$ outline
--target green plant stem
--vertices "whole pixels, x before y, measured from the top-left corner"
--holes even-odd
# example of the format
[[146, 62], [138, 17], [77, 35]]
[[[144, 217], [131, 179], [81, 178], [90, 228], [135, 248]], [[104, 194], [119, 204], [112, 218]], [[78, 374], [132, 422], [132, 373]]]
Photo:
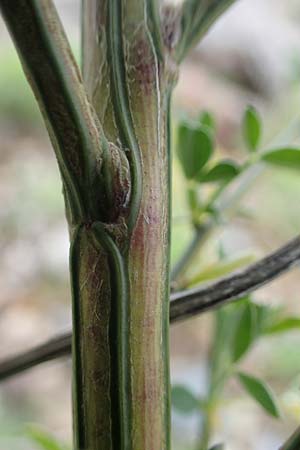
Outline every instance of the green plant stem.
[[[128, 159], [131, 177], [131, 195], [128, 212], [123, 218], [127, 226], [118, 235], [116, 242], [125, 264], [127, 285], [126, 310], [115, 313], [114, 298], [110, 295], [111, 310], [109, 323], [103, 323], [111, 349], [106, 350], [106, 365], [108, 384], [114, 387], [100, 394], [106, 396], [112, 405], [110, 409], [111, 422], [116, 427], [122, 418], [128, 416], [129, 432], [129, 443], [116, 441], [111, 443], [113, 450], [168, 449], [170, 444], [169, 407], [169, 361], [168, 345], [169, 289], [168, 285], [170, 204], [169, 139], [169, 98], [170, 86], [161, 53], [161, 43], [156, 6], [148, 0], [106, 1], [92, 0], [83, 4], [83, 68], [85, 84], [100, 121], [109, 140], [123, 149]], [[111, 347], [112, 343], [126, 339], [127, 347], [121, 351], [121, 360]], [[79, 327], [83, 330], [93, 318], [86, 316]], [[123, 415], [114, 405], [122, 405], [122, 399], [127, 399]], [[114, 368], [117, 368], [119, 383], [114, 382]], [[120, 399], [113, 403], [116, 389]], [[113, 438], [116, 433], [112, 429], [107, 432]], [[115, 322], [124, 325], [119, 330]], [[122, 387], [121, 379], [128, 380]], [[101, 395], [97, 401], [101, 404]], [[96, 358], [90, 354], [89, 358]]]
[[194, 233], [192, 238], [190, 242], [186, 248], [185, 248], [183, 253], [172, 269], [171, 274], [171, 281], [176, 283], [176, 280], [180, 278], [180, 275], [186, 271], [187, 267], [190, 263], [191, 260], [196, 253], [200, 243], [201, 243], [204, 238], [209, 230], [209, 224], [195, 227]]
[[212, 424], [213, 410], [211, 406], [208, 401], [207, 407], [204, 409], [202, 417], [201, 416], [200, 435], [199, 442], [198, 442], [196, 450], [207, 450], [208, 448], [211, 435], [212, 428]]
[[[219, 196], [215, 200], [214, 208], [217, 215], [229, 217], [233, 214], [237, 204], [243, 195], [247, 192], [249, 188], [261, 174], [264, 168], [264, 164], [259, 163], [246, 169], [238, 178], [235, 182], [235, 186], [234, 190], [231, 185], [219, 192]], [[205, 222], [195, 228], [194, 236], [181, 257], [174, 267], [171, 274], [171, 280], [180, 286], [180, 282], [181, 274], [186, 272], [193, 259], [198, 253], [208, 237], [213, 230], [218, 227], [218, 223], [214, 217], [209, 217]]]
[[228, 321], [224, 320], [223, 310], [218, 310], [214, 315], [213, 338], [209, 358], [209, 381], [206, 402], [207, 406], [203, 411], [202, 422], [200, 428], [199, 448], [196, 450], [207, 450], [211, 436], [213, 419], [217, 405], [218, 400], [223, 390], [225, 384], [231, 373], [228, 369], [229, 358], [228, 357], [228, 334], [231, 330], [227, 330]]

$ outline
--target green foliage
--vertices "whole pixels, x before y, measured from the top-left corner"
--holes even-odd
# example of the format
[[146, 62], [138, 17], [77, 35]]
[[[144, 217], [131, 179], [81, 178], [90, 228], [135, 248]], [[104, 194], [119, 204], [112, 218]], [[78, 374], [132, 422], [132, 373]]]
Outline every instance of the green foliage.
[[265, 333], [268, 334], [276, 334], [293, 330], [300, 330], [300, 319], [299, 317], [295, 317], [291, 316], [293, 317], [288, 317], [280, 319], [279, 317], [279, 320], [272, 323], [265, 329]]
[[277, 308], [262, 304], [252, 303], [252, 307], [255, 308], [256, 324], [256, 339], [266, 334], [268, 327], [275, 323], [278, 319], [279, 315], [281, 318], [281, 311]]
[[267, 163], [276, 166], [284, 167], [298, 170], [300, 169], [300, 148], [281, 148], [279, 149], [274, 149], [262, 154], [261, 157], [262, 160]]
[[[259, 114], [254, 107], [250, 106], [245, 111], [242, 120], [242, 135], [248, 151], [246, 155], [242, 151], [238, 161], [218, 158], [218, 151], [207, 150], [201, 151], [201, 144], [197, 145], [197, 133], [193, 131], [189, 136], [190, 130], [199, 130], [205, 130], [213, 144], [216, 134], [216, 120], [210, 112], [204, 110], [198, 117], [198, 123], [185, 121], [178, 125], [177, 153], [187, 182], [186, 187], [191, 223], [195, 228], [196, 234], [207, 228], [211, 230], [217, 225], [223, 225], [228, 216], [222, 212], [239, 212], [238, 199], [245, 191], [244, 180], [256, 171], [251, 169], [258, 165], [258, 172], [262, 166], [261, 161], [267, 166], [300, 170], [300, 148], [289, 146], [276, 148], [274, 144], [266, 151], [261, 146], [263, 125]], [[279, 411], [272, 392], [264, 381], [238, 371], [239, 364], [259, 340], [266, 337], [300, 328], [300, 317], [285, 317], [283, 310], [265, 305], [257, 304], [251, 296], [222, 308], [214, 313], [215, 323], [209, 360], [210, 377], [206, 398], [197, 405], [204, 417], [202, 423], [202, 433], [204, 441], [200, 446], [201, 450], [208, 448], [208, 438], [212, 421], [210, 416], [216, 408], [228, 379], [236, 374], [245, 391], [252, 397], [273, 417], [279, 417]], [[194, 267], [189, 274], [181, 274], [180, 287], [185, 288], [220, 277], [237, 268], [233, 265], [237, 262], [241, 267], [244, 263], [237, 260], [228, 260], [222, 251], [221, 261], [198, 269]], [[205, 230], [200, 240], [198, 251], [206, 240]], [[190, 400], [191, 410], [196, 407], [196, 401]], [[289, 132], [286, 138], [294, 141], [295, 137]], [[210, 450], [221, 448], [217, 446]], [[184, 408], [180, 412], [185, 413]]]
[[178, 131], [177, 153], [187, 179], [193, 179], [198, 175], [203, 167], [211, 157], [213, 150], [213, 141], [211, 132], [209, 128], [199, 125], [185, 122], [180, 124]]
[[238, 165], [233, 161], [225, 160], [217, 163], [206, 171], [199, 174], [198, 179], [201, 183], [229, 182], [234, 178], [240, 173], [240, 169]]
[[240, 360], [250, 347], [254, 340], [256, 332], [256, 311], [251, 301], [246, 301], [242, 308], [239, 320], [234, 333], [232, 347], [232, 361], [235, 363]]
[[31, 426], [27, 428], [26, 433], [29, 438], [36, 444], [38, 449], [45, 450], [71, 450], [70, 448], [60, 443], [47, 432], [38, 427], [34, 426]]
[[[272, 392], [264, 381], [239, 371], [238, 367], [241, 359], [246, 357], [258, 340], [276, 334], [300, 328], [300, 317], [285, 317], [283, 309], [257, 304], [252, 297], [246, 297], [215, 312], [215, 322], [212, 346], [209, 362], [210, 370], [210, 379], [206, 398], [200, 400], [184, 386], [176, 386], [173, 395], [173, 407], [183, 414], [189, 414], [198, 409], [205, 417], [213, 411], [229, 378], [236, 376], [244, 390], [261, 405], [264, 410], [273, 417], [279, 417], [279, 410]], [[262, 124], [258, 112], [252, 107], [247, 107], [242, 120], [243, 137], [249, 152], [246, 161], [242, 164], [232, 160], [220, 159], [214, 154], [212, 145], [216, 131], [216, 124], [213, 116], [207, 111], [200, 114], [198, 124], [186, 121], [179, 125], [177, 151], [187, 183], [188, 203], [193, 224], [198, 226], [204, 223], [219, 223], [222, 219], [222, 211], [219, 206], [219, 201], [224, 191], [232, 188], [231, 183], [243, 173], [262, 161], [270, 165], [295, 169], [300, 169], [300, 149], [289, 146], [262, 152], [259, 147], [262, 135]], [[182, 287], [189, 287], [222, 276], [243, 265], [243, 260], [227, 260], [225, 252], [222, 251], [221, 260], [198, 271], [194, 269], [191, 276], [183, 278]], [[211, 145], [200, 144], [204, 135], [209, 137]], [[203, 430], [203, 436], [209, 435], [209, 430]], [[204, 424], [209, 424], [210, 420], [203, 419]], [[214, 450], [223, 448], [215, 445]], [[201, 449], [208, 446], [202, 443]]]
[[280, 418], [280, 413], [273, 394], [269, 387], [261, 380], [257, 378], [241, 372], [237, 372], [237, 376], [242, 386], [250, 396], [258, 402], [264, 409], [266, 411], [272, 416], [276, 418]]
[[216, 131], [216, 122], [214, 116], [208, 111], [203, 111], [200, 113], [199, 120], [200, 124], [209, 128], [213, 134], [214, 135]]
[[243, 136], [248, 149], [248, 150], [252, 152], [257, 150], [261, 137], [261, 121], [257, 111], [254, 107], [250, 106], [245, 111], [242, 123], [243, 132]]
[[199, 399], [186, 387], [182, 385], [176, 385], [172, 387], [171, 396], [174, 409], [183, 414], [189, 414], [199, 410], [200, 403], [201, 403]]

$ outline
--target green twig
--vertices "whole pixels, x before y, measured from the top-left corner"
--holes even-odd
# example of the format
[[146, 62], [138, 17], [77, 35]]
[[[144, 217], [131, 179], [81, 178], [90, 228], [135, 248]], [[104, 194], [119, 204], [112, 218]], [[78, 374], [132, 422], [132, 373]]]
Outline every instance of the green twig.
[[[236, 208], [236, 204], [240, 201], [241, 197], [247, 192], [249, 188], [260, 175], [264, 168], [264, 164], [256, 164], [255, 166], [251, 166], [242, 173], [235, 182], [235, 189], [231, 184], [222, 191], [219, 192], [219, 196], [215, 199], [214, 210], [216, 211], [216, 215], [221, 217], [225, 215], [230, 216]], [[197, 227], [195, 227], [194, 235], [192, 238], [190, 243], [179, 260], [175, 265], [172, 271], [172, 282], [180, 281], [181, 274], [185, 272], [187, 268], [209, 235], [218, 225], [218, 223], [215, 217], [210, 216], [206, 221]]]
[[209, 225], [202, 225], [196, 228], [193, 236], [190, 242], [186, 248], [178, 261], [172, 269], [171, 274], [171, 281], [175, 282], [179, 278], [182, 273], [184, 273], [192, 258], [195, 254], [199, 247], [199, 244], [206, 235], [208, 231]]

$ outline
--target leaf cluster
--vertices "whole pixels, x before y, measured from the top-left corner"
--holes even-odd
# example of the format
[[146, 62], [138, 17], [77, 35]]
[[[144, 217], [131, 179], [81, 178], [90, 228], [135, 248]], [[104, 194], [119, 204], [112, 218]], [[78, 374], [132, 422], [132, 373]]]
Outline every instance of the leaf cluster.
[[[252, 106], [247, 106], [241, 121], [241, 133], [244, 149], [238, 161], [220, 158], [217, 151], [216, 122], [212, 114], [206, 111], [201, 113], [196, 120], [184, 120], [179, 123], [176, 144], [176, 152], [186, 180], [186, 189], [192, 222], [196, 228], [209, 218], [213, 221], [220, 221], [219, 198], [226, 189], [230, 189], [232, 184], [246, 171], [258, 164], [268, 166], [296, 170], [300, 170], [300, 148], [291, 146], [276, 147], [263, 146], [263, 129], [262, 120], [257, 110]], [[282, 310], [259, 304], [250, 296], [219, 310], [215, 314], [215, 328], [209, 363], [210, 369], [210, 384], [207, 394], [201, 398], [185, 385], [174, 385], [172, 389], [172, 404], [175, 410], [181, 414], [188, 415], [192, 413], [210, 414], [212, 406], [219, 402], [221, 393], [228, 379], [234, 377], [243, 391], [259, 404], [269, 416], [280, 418], [280, 411], [276, 397], [266, 382], [255, 375], [244, 372], [239, 365], [258, 341], [268, 336], [300, 328], [300, 317], [285, 315]], [[193, 285], [227, 273], [230, 268], [243, 265], [243, 261], [224, 261], [226, 255], [222, 254], [221, 259], [216, 265], [199, 273], [187, 281], [184, 287]], [[224, 448], [222, 444], [218, 444], [210, 450]]]

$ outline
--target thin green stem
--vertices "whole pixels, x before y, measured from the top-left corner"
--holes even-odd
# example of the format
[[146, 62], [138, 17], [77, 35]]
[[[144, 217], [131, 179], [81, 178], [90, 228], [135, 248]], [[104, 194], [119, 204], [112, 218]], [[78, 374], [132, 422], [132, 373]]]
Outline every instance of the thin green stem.
[[178, 261], [172, 269], [171, 274], [171, 282], [175, 282], [176, 285], [176, 280], [180, 278], [181, 274], [185, 272], [191, 260], [197, 251], [202, 240], [205, 237], [208, 230], [207, 226], [202, 225], [197, 227], [194, 232], [194, 234], [190, 242], [186, 248]]
[[206, 402], [207, 407], [203, 411], [200, 427], [199, 450], [207, 450], [211, 436], [213, 418], [217, 404], [225, 384], [231, 373], [231, 371], [227, 370], [229, 361], [228, 356], [229, 344], [228, 337], [230, 334], [230, 330], [228, 330], [228, 322], [223, 314], [223, 310], [218, 310], [214, 315], [213, 338], [211, 348], [209, 354], [209, 378]]
[[[214, 199], [214, 210], [218, 216], [230, 215], [234, 212], [236, 205], [254, 182], [259, 177], [263, 170], [264, 166], [263, 164], [258, 164], [247, 169], [235, 180], [236, 188], [233, 190], [231, 184], [223, 190], [218, 192], [218, 197]], [[192, 238], [190, 243], [172, 270], [172, 281], [178, 281], [180, 285], [181, 274], [185, 272], [196, 254], [198, 253], [208, 236], [218, 225], [216, 218], [211, 216], [203, 223], [195, 227], [194, 235]]]
[[197, 445], [197, 449], [195, 450], [207, 450], [208, 448], [211, 435], [212, 427], [212, 416], [213, 412], [210, 405], [208, 400], [207, 408], [206, 408], [201, 412], [203, 413], [201, 418], [200, 431], [200, 436], [199, 441]]

